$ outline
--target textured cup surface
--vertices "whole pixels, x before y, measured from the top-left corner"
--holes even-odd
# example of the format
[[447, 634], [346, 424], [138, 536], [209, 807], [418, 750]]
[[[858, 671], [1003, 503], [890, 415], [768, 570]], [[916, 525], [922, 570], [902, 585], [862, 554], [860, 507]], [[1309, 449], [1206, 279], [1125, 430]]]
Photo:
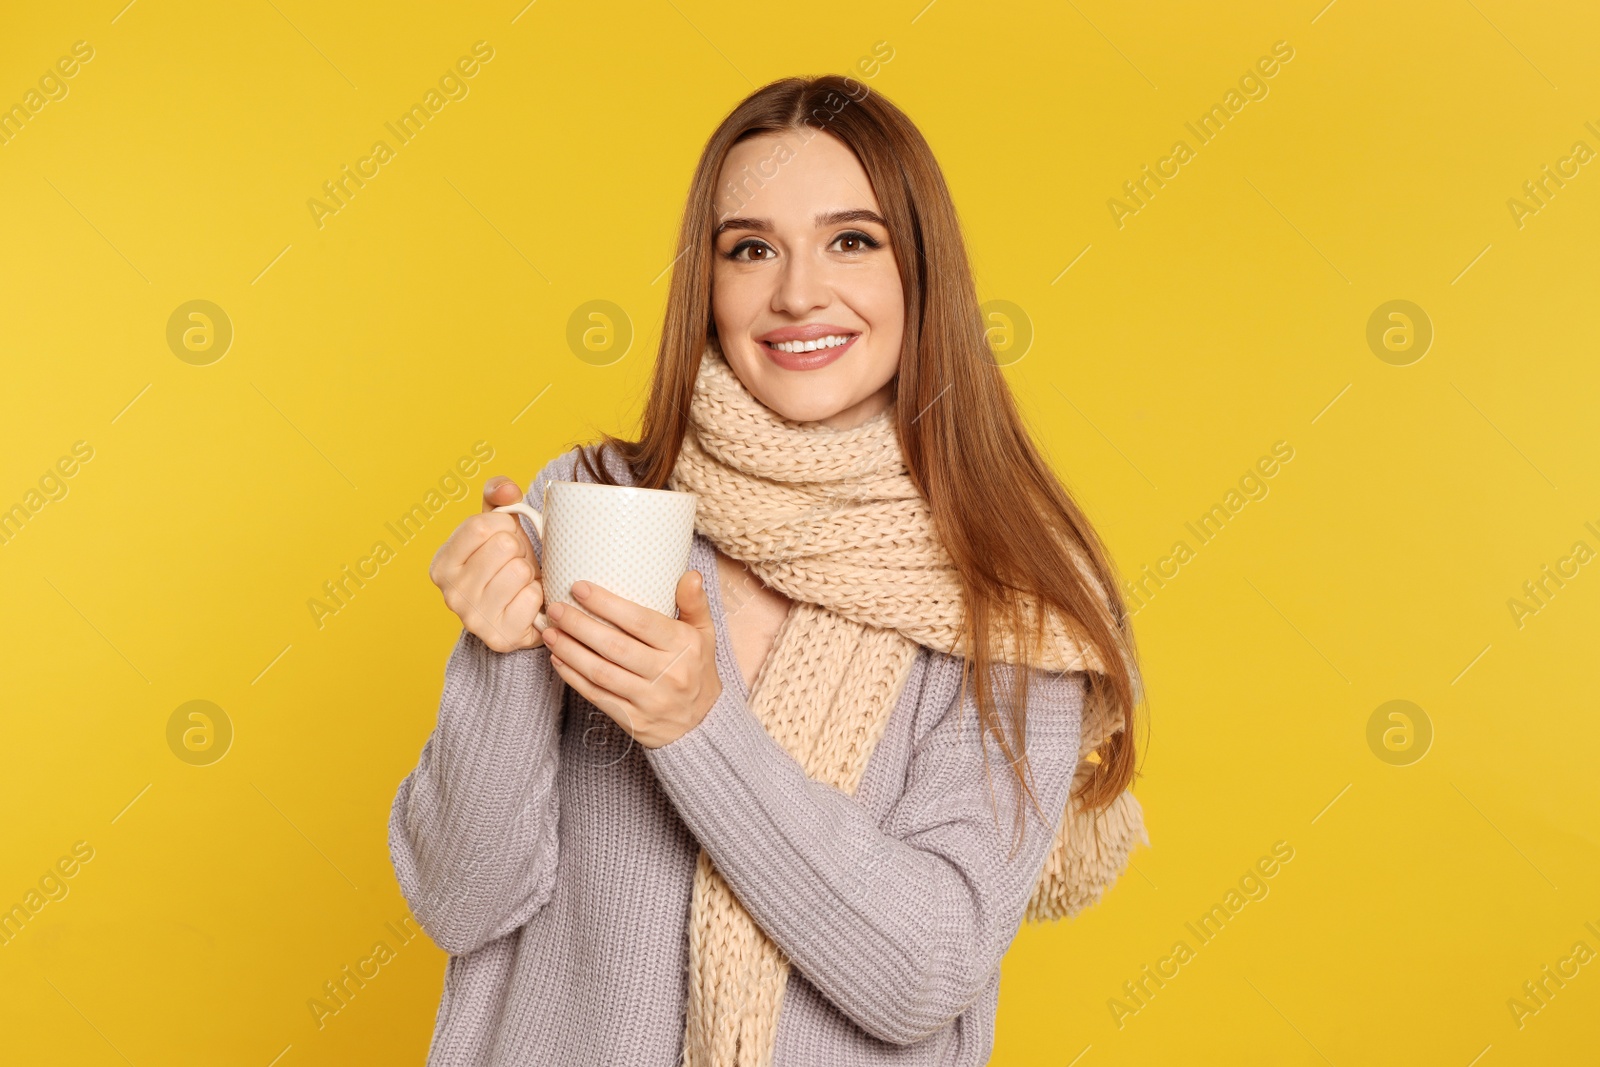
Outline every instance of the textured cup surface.
[[543, 503], [545, 537], [541, 562], [546, 603], [574, 604], [570, 586], [584, 579], [620, 596], [674, 619], [677, 614], [676, 587], [686, 568], [693, 535], [696, 497], [691, 493], [557, 481], [546, 485]]

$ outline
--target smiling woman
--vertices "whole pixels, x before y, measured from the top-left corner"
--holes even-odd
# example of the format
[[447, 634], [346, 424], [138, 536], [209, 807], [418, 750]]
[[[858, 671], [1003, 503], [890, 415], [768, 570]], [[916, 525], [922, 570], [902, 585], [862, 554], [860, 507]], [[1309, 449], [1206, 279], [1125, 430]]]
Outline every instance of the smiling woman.
[[[690, 185], [652, 385], [638, 441], [609, 436], [547, 462], [526, 495], [504, 478], [486, 484], [484, 510], [452, 533], [429, 572], [464, 627], [447, 667], [438, 725], [394, 801], [389, 838], [399, 883], [431, 938], [452, 954], [429, 1064], [545, 1063], [711, 1067], [826, 1064], [986, 1064], [992, 1050], [1001, 961], [1024, 918], [1055, 919], [1089, 907], [1121, 875], [1135, 841], [1148, 842], [1132, 792], [1137, 665], [1128, 615], [1099, 539], [1032, 443], [989, 348], [953, 203], [928, 144], [903, 112], [847, 77], [775, 81], [740, 103], [710, 137]], [[584, 610], [544, 602], [541, 540], [499, 505], [540, 502], [549, 483], [578, 481], [695, 493], [696, 531], [673, 618], [584, 580], [571, 585]]]
[[[896, 254], [864, 167], [848, 146], [832, 135], [815, 137], [796, 148], [782, 175], [762, 188], [756, 198], [762, 212], [724, 216], [716, 229], [716, 259], [712, 274], [714, 301], [712, 333], [740, 380], [766, 407], [795, 422], [815, 422], [841, 429], [859, 424], [888, 407], [900, 362], [905, 301]], [[733, 145], [723, 168], [732, 173], [789, 145], [794, 133], [767, 133]], [[813, 203], [839, 205], [813, 214], [807, 212]], [[823, 308], [830, 312], [826, 321], [812, 321]]]

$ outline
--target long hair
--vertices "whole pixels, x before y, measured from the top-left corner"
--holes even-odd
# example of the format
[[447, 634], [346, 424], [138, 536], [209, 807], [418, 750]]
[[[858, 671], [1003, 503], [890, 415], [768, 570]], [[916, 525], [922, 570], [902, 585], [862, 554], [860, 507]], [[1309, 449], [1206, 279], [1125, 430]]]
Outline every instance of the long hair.
[[[638, 442], [603, 434], [598, 450], [616, 448], [640, 487], [665, 488], [682, 444], [702, 352], [713, 329], [711, 304], [717, 192], [721, 170], [732, 146], [756, 135], [794, 131], [809, 140], [820, 129], [851, 147], [869, 177], [887, 223], [905, 295], [906, 313], [900, 364], [892, 383], [898, 435], [910, 477], [929, 505], [936, 531], [959, 573], [965, 601], [962, 695], [973, 680], [982, 731], [997, 739], [1023, 790], [1035, 800], [1025, 754], [1027, 671], [1018, 671], [1009, 713], [1002, 718], [996, 706], [990, 634], [1000, 621], [1025, 638], [1042, 643], [1045, 603], [1075, 623], [1107, 668], [1104, 676], [1088, 671], [1090, 705], [1121, 725], [1090, 758], [1093, 770], [1076, 778], [1073, 795], [1085, 810], [1103, 811], [1135, 778], [1134, 712], [1142, 697], [1131, 623], [1106, 552], [1086, 517], [1050, 469], [1031, 440], [988, 343], [955, 206], [930, 146], [905, 113], [852, 78], [831, 75], [777, 80], [750, 94], [721, 122], [704, 147], [689, 188], [650, 393]], [[582, 449], [579, 455], [592, 478], [611, 485], [606, 465]], [[1078, 548], [1105, 601], [1068, 554], [1068, 545]]]

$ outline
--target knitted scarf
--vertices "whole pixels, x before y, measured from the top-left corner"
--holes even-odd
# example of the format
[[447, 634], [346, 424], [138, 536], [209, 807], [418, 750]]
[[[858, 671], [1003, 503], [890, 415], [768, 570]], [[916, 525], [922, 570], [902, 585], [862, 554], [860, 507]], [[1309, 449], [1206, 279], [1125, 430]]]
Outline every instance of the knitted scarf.
[[[794, 601], [752, 686], [749, 709], [812, 778], [853, 795], [922, 646], [954, 653], [963, 613], [957, 573], [934, 533], [930, 511], [909, 477], [894, 429], [894, 406], [849, 431], [786, 420], [748, 393], [712, 338], [702, 355], [686, 434], [668, 488], [698, 495], [696, 527], [726, 555], [745, 563], [761, 581]], [[702, 848], [698, 856], [691, 902], [684, 1067], [769, 1067], [790, 962], [751, 918]], [[1133, 793], [1125, 791], [1103, 814], [1087, 814], [1071, 799], [1027, 911], [1029, 920], [1059, 919], [1092, 904], [1122, 873], [1135, 838], [1149, 843]], [[1045, 655], [1032, 664], [1057, 671], [1104, 669], [1095, 649], [1078, 640], [1068, 622], [1051, 618]], [[1075, 785], [1094, 771], [1096, 748], [1122, 727], [1098, 701], [1086, 701]], [[1001, 634], [994, 655], [1004, 663], [1019, 663], [1016, 640]]]

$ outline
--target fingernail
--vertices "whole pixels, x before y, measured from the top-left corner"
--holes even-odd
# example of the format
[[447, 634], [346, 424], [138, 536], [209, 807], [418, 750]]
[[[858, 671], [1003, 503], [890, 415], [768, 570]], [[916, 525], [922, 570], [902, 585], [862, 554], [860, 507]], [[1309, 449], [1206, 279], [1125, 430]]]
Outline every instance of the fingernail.
[[565, 611], [564, 606], [558, 603], [549, 606], [547, 613], [551, 619], [559, 619]]
[[590, 587], [588, 581], [579, 581], [572, 586], [572, 590], [575, 595], [581, 598], [587, 597], [590, 592]]

